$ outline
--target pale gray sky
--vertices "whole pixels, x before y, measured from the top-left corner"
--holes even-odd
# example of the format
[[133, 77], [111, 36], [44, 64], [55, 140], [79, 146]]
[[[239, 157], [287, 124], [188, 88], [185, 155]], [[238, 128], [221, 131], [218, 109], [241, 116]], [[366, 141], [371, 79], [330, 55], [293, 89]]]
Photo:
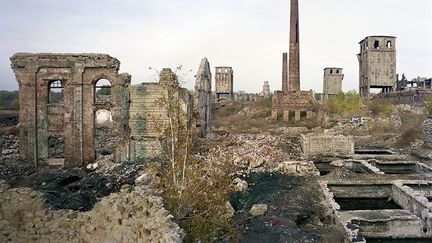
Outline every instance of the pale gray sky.
[[[100, 0], [0, 0], [0, 89], [17, 90], [17, 84], [10, 68], [9, 57], [16, 52], [79, 52], [106, 53], [121, 60], [121, 71], [131, 73], [133, 83], [153, 81], [154, 71], [148, 70], [149, 65], [158, 69], [165, 67], [175, 68], [179, 64], [194, 71], [184, 78], [187, 88], [193, 88], [194, 77], [202, 57], [208, 57], [213, 71], [215, 66], [233, 66], [235, 78], [234, 89], [252, 92], [260, 92], [264, 80], [270, 81], [272, 91], [281, 87], [282, 52], [288, 51], [289, 24], [289, 0]], [[397, 37], [397, 72], [406, 74], [409, 79], [418, 76], [432, 77], [432, 0], [300, 0], [301, 89], [305, 90], [312, 89], [321, 93], [323, 68], [333, 66], [344, 68], [345, 78], [343, 85], [345, 91], [358, 88], [358, 62], [356, 56], [359, 50], [358, 42], [368, 35], [393, 35]]]

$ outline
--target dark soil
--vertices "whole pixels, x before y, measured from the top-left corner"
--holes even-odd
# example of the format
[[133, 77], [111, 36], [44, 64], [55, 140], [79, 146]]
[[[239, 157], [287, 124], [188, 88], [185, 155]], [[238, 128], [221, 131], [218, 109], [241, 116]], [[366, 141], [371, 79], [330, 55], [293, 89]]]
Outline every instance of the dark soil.
[[0, 180], [4, 180], [13, 187], [28, 187], [43, 193], [45, 199], [48, 206], [54, 209], [69, 209], [83, 211], [91, 210], [98, 199], [120, 190], [123, 185], [128, 184], [133, 185], [139, 171], [144, 164], [125, 162], [113, 168], [109, 174], [104, 174], [92, 172], [77, 168], [73, 169], [45, 167], [35, 167], [18, 163], [8, 164], [0, 161]]
[[[240, 242], [343, 242], [343, 232], [334, 226], [330, 217], [323, 215], [325, 211], [320, 204], [322, 199], [320, 190], [315, 178], [287, 176], [279, 174], [253, 174], [246, 178], [249, 185], [248, 189], [242, 192], [232, 194], [230, 200], [236, 211], [232, 224], [236, 226], [240, 236]], [[254, 217], [249, 213], [252, 204], [268, 204], [268, 210], [266, 214], [262, 216]]]
[[14, 126], [18, 124], [18, 116], [16, 115], [0, 115], [0, 126]]

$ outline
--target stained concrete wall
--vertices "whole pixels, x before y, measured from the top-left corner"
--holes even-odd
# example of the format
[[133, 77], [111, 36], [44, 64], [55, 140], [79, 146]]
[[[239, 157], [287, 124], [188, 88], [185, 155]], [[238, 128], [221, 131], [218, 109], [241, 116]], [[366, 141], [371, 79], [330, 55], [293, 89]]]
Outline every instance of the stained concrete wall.
[[304, 154], [308, 156], [321, 155], [330, 155], [328, 156], [337, 155], [354, 155], [354, 141], [352, 136], [340, 136], [328, 135], [322, 134], [324, 135], [302, 135], [301, 138], [302, 150]]
[[196, 123], [198, 136], [205, 137], [207, 133], [211, 131], [211, 105], [212, 97], [211, 88], [212, 76], [209, 63], [207, 58], [203, 58], [200, 64], [197, 74], [195, 75], [196, 81], [195, 85], [194, 104], [195, 111], [197, 114], [197, 119]]
[[323, 94], [326, 99], [329, 96], [335, 96], [341, 92], [342, 90], [342, 81], [344, 76], [342, 72], [344, 70], [341, 68], [326, 68], [325, 70], [324, 68], [323, 89]]
[[[10, 58], [12, 67], [19, 85], [20, 119], [20, 158], [36, 165], [55, 163], [59, 163], [69, 166], [83, 166], [94, 161], [95, 155], [94, 136], [95, 112], [101, 108], [112, 111], [115, 133], [124, 134], [127, 129], [127, 124], [129, 93], [127, 89], [130, 82], [130, 75], [118, 73], [120, 63], [117, 59], [104, 54], [43, 54], [17, 53]], [[99, 103], [95, 102], [95, 83], [101, 79], [108, 79], [111, 84], [111, 98], [109, 102]], [[54, 159], [49, 157], [48, 139], [51, 135], [64, 138], [64, 158]], [[52, 81], [61, 81], [64, 88], [62, 102], [48, 103], [49, 87]]]
[[388, 36], [369, 36], [360, 42], [360, 52], [357, 56], [359, 61], [359, 85], [360, 95], [363, 97], [370, 95], [370, 88], [384, 88], [386, 93], [393, 90], [397, 80], [396, 75], [396, 37]]
[[217, 101], [226, 100], [231, 100], [234, 98], [233, 85], [234, 80], [233, 79], [233, 71], [232, 67], [216, 67], [215, 78], [215, 88]]
[[161, 140], [165, 139], [167, 130], [170, 128], [169, 119], [169, 114], [172, 118], [174, 123], [179, 124], [184, 128], [191, 129], [193, 103], [192, 96], [189, 91], [179, 86], [177, 76], [168, 68], [164, 68], [160, 74], [160, 79], [158, 83], [145, 83], [130, 86], [130, 108], [129, 125], [130, 133], [129, 140], [120, 146], [121, 153], [117, 160], [138, 160], [160, 156], [162, 152]]

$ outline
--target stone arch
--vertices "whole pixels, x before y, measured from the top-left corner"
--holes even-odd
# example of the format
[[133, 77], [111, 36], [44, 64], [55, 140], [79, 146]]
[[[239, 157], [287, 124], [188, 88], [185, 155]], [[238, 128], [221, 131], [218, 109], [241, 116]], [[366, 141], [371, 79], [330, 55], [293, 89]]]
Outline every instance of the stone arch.
[[93, 86], [94, 92], [93, 91], [94, 97], [94, 103], [102, 103], [111, 102], [112, 92], [112, 83], [110, 80], [103, 78], [101, 78], [94, 82]]
[[65, 85], [64, 87], [65, 82], [62, 80], [50, 80], [48, 83], [47, 88], [48, 86], [48, 104], [59, 103], [63, 103], [64, 101], [64, 97]]

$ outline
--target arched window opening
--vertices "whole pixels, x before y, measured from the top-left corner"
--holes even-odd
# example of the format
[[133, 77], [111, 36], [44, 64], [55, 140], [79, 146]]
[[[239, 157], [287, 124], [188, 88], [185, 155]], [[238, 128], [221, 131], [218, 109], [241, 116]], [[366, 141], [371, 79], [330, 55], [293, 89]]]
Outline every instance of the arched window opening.
[[379, 49], [379, 42], [380, 41], [376, 40], [374, 42], [374, 49]]
[[389, 48], [393, 47], [392, 46], [392, 42], [391, 41], [387, 41], [386, 47]]
[[49, 84], [49, 88], [48, 103], [52, 104], [57, 103], [63, 103], [64, 93], [64, 88], [63, 83], [59, 80], [54, 80], [56, 81], [51, 81]]
[[111, 84], [108, 80], [104, 79], [100, 79], [95, 85], [95, 100], [93, 100], [97, 103], [109, 102], [111, 99]]

